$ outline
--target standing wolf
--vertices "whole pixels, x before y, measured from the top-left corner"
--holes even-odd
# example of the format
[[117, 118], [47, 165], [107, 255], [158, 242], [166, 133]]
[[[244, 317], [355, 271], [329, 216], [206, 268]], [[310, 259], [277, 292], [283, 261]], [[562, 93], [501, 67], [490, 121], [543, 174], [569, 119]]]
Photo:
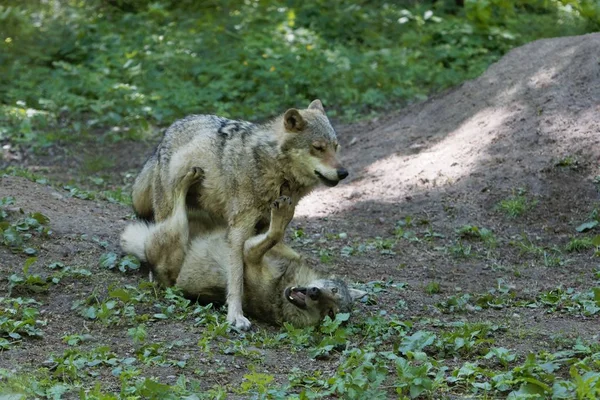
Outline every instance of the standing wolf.
[[262, 125], [205, 115], [191, 116], [176, 122], [167, 130], [162, 141], [144, 166], [134, 184], [132, 196], [134, 208], [139, 217], [160, 222], [169, 216], [174, 205], [173, 197], [175, 181], [196, 165], [204, 171], [204, 180], [189, 190], [187, 203], [224, 220], [227, 226], [227, 239], [230, 245], [228, 256], [228, 321], [239, 329], [249, 329], [250, 323], [242, 314], [243, 276], [242, 246], [258, 227], [268, 225], [270, 204], [284, 192], [289, 195], [294, 206], [297, 202], [320, 182], [332, 187], [349, 174], [337, 159], [338, 140], [319, 100], [315, 100], [304, 110], [291, 109], [269, 123]]
[[[328, 314], [333, 320], [338, 312], [350, 312], [354, 300], [364, 296], [366, 292], [348, 288], [341, 279], [326, 279], [306, 265], [298, 254], [281, 242], [287, 225], [293, 216], [294, 208], [290, 197], [280, 196], [270, 207], [270, 224], [267, 232], [249, 238], [244, 245], [244, 277], [243, 308], [249, 315], [277, 325], [288, 322], [297, 327], [316, 325]], [[224, 303], [228, 282], [227, 273], [228, 266], [226, 257], [230, 250], [223, 225], [214, 226], [186, 212], [186, 193], [191, 184], [202, 179], [202, 172], [199, 168], [194, 168], [175, 184], [173, 211], [163, 222], [151, 224], [136, 222], [128, 225], [120, 238], [124, 250], [149, 263], [156, 274], [180, 287], [186, 296], [195, 298], [202, 302]]]

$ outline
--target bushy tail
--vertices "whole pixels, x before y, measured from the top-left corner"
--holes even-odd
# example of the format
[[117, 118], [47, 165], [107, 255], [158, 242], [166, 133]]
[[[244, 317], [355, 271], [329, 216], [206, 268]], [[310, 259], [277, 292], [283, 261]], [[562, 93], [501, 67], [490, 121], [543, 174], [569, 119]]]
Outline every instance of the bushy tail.
[[135, 255], [139, 259], [144, 262], [147, 262], [145, 251], [145, 242], [148, 236], [151, 232], [149, 225], [143, 222], [134, 223], [128, 224], [121, 236], [121, 247], [126, 253]]

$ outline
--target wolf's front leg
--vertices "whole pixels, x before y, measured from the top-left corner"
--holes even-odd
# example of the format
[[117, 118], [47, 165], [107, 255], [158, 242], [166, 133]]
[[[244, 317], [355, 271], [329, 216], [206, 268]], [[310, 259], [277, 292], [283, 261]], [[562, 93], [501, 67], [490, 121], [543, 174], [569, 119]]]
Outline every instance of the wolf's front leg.
[[295, 208], [290, 197], [286, 196], [281, 196], [271, 204], [271, 218], [269, 228], [267, 232], [253, 237], [246, 241], [244, 247], [244, 258], [247, 263], [255, 265], [259, 264], [266, 253], [278, 243], [282, 241], [284, 236], [285, 230], [287, 226], [293, 217]]
[[227, 301], [228, 307], [227, 321], [237, 329], [248, 330], [251, 325], [250, 321], [244, 316], [242, 307], [244, 274], [243, 247], [247, 238], [251, 236], [254, 227], [254, 223], [240, 225], [230, 227], [227, 236], [230, 247], [230, 251], [228, 263]]

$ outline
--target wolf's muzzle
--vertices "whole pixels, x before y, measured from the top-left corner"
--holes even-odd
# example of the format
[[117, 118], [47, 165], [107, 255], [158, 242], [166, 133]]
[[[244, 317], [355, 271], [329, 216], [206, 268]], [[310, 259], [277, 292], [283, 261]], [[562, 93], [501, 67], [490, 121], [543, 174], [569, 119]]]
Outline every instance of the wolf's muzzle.
[[348, 171], [344, 168], [339, 168], [337, 171], [337, 175], [339, 180], [343, 180], [344, 179], [349, 175]]
[[316, 287], [312, 287], [308, 289], [307, 293], [310, 298], [314, 301], [318, 300], [318, 299], [320, 295], [320, 289]]

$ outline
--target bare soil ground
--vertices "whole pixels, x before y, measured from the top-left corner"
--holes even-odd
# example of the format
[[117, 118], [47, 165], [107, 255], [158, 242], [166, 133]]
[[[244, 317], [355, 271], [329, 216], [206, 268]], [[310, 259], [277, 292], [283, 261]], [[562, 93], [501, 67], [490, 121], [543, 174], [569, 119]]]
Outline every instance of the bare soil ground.
[[[417, 105], [371, 121], [337, 127], [350, 177], [336, 188], [318, 190], [302, 201], [287, 237], [293, 247], [304, 253], [315, 267], [342, 276], [371, 292], [370, 302], [358, 304], [355, 319], [384, 313], [428, 327], [459, 321], [490, 322], [503, 328], [494, 335], [495, 345], [515, 350], [522, 357], [531, 351], [555, 351], [579, 338], [589, 342], [599, 342], [598, 314], [590, 316], [550, 306], [481, 308], [472, 305], [450, 311], [440, 303], [466, 294], [477, 296], [506, 287], [512, 299], [534, 302], [544, 293], [560, 288], [583, 292], [598, 286], [600, 262], [594, 247], [569, 252], [572, 239], [592, 238], [598, 231], [577, 232], [575, 227], [594, 218], [592, 214], [600, 205], [600, 63], [600, 33], [583, 36], [538, 41], [513, 50], [479, 78]], [[132, 215], [129, 207], [102, 201], [79, 200], [62, 189], [7, 175], [1, 178], [0, 197], [14, 197], [15, 203], [4, 207], [11, 222], [21, 218], [20, 211], [46, 214], [52, 234], [46, 239], [35, 233], [29, 245], [37, 249], [38, 259], [29, 272], [48, 274], [47, 265], [53, 262], [90, 269], [91, 277], [65, 279], [42, 293], [22, 293], [43, 303], [41, 318], [47, 321], [42, 339], [26, 338], [0, 353], [0, 367], [21, 372], [44, 365], [52, 355], [60, 355], [70, 347], [61, 339], [64, 335], [88, 333], [93, 337], [82, 349], [106, 345], [121, 358], [134, 356], [137, 348], [127, 334], [128, 325], [107, 325], [84, 318], [72, 303], [94, 296], [105, 298], [109, 287], [137, 286], [144, 276], [140, 271], [121, 273], [99, 267], [99, 258], [106, 252], [120, 253], [118, 235]], [[340, 355], [313, 361], [306, 350], [293, 351], [289, 346], [256, 346], [249, 352], [227, 350], [228, 337], [220, 337], [212, 354], [198, 349], [204, 330], [189, 319], [148, 321], [148, 341], [168, 343], [182, 341], [169, 352], [170, 358], [187, 360], [187, 377], [197, 377], [205, 388], [222, 385], [233, 395], [252, 365], [274, 376], [277, 382], [286, 383], [292, 367], [329, 376], [338, 367]], [[112, 186], [130, 182], [156, 140], [145, 143], [121, 143], [96, 149], [111, 160]], [[80, 163], [69, 160], [70, 154], [81, 154], [78, 148], [56, 150], [53, 156], [26, 155], [17, 163], [63, 182], [73, 178], [85, 184]], [[0, 293], [8, 293], [7, 276], [21, 272], [27, 256], [0, 245]], [[150, 366], [143, 373], [171, 385], [182, 371], [177, 366]], [[494, 240], [481, 240], [457, 231], [466, 225], [491, 230]], [[106, 370], [97, 377], [105, 391], [119, 390], [119, 381]], [[500, 204], [510, 198], [525, 204], [525, 211], [512, 218]], [[274, 337], [280, 330], [256, 323], [254, 334]], [[425, 290], [431, 284], [439, 283], [439, 290]]]

